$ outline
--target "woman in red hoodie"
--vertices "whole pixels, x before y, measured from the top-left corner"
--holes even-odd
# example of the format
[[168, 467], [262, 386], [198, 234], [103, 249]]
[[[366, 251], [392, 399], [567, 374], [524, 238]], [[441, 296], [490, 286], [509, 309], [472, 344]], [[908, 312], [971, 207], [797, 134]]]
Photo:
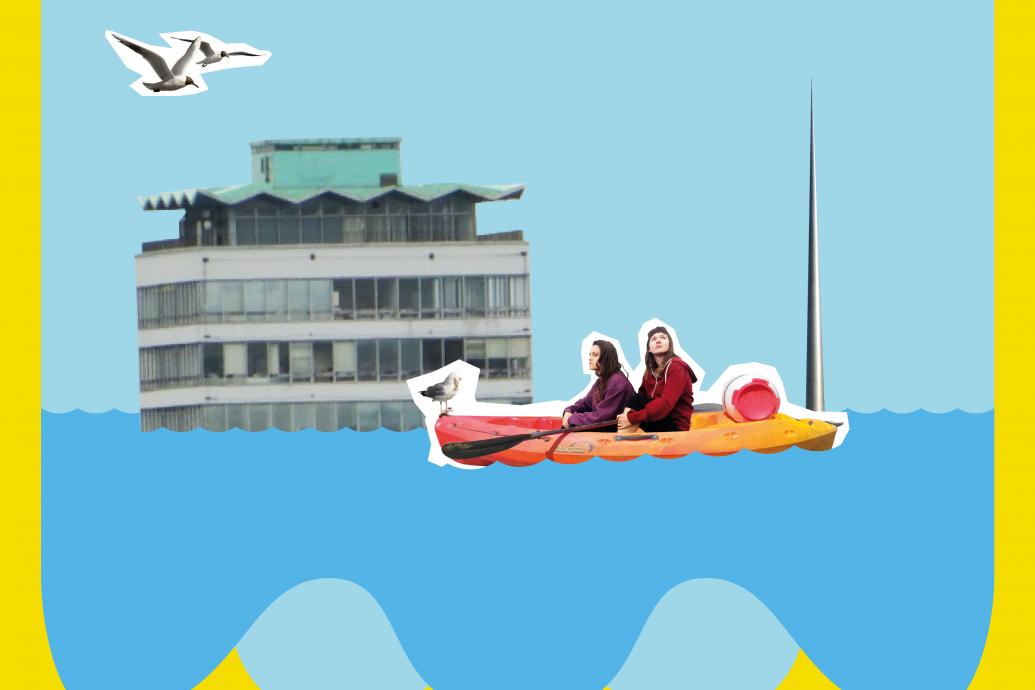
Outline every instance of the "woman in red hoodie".
[[689, 365], [673, 353], [672, 341], [666, 327], [657, 327], [649, 331], [645, 359], [646, 367], [640, 388], [618, 419], [619, 431], [627, 431], [626, 427], [639, 426], [642, 431], [654, 432], [663, 431], [689, 431], [693, 409], [693, 385], [698, 380]]

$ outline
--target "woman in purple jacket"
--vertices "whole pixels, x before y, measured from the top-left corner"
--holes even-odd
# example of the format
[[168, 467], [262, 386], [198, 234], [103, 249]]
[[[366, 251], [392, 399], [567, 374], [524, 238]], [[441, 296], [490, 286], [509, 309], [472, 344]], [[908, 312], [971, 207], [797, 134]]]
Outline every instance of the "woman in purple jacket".
[[[564, 410], [562, 424], [564, 428], [597, 423], [615, 419], [623, 411], [635, 392], [627, 377], [623, 372], [616, 349], [613, 344], [605, 340], [595, 340], [590, 350], [588, 362], [590, 370], [596, 372], [597, 380], [587, 395]], [[600, 431], [617, 431], [617, 425], [610, 427], [601, 427]]]

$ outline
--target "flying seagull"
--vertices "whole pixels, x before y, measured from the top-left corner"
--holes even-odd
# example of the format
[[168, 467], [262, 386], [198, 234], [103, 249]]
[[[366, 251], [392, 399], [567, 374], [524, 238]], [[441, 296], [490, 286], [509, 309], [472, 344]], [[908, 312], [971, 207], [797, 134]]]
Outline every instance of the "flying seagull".
[[[243, 51], [238, 51], [228, 52], [224, 49], [216, 53], [209, 42], [203, 40], [199, 45], [200, 49], [205, 56], [203, 60], [196, 62], [204, 68], [209, 65], [217, 63], [223, 59], [233, 56], [239, 56], [262, 57], [260, 53], [254, 53]], [[191, 39], [176, 37], [171, 37], [175, 39], [186, 42], [191, 42], [196, 39]]]
[[175, 91], [190, 85], [200, 88], [190, 75], [185, 76], [185, 72], [193, 57], [200, 41], [200, 36], [192, 40], [191, 44], [171, 68], [163, 57], [152, 50], [132, 41], [112, 33], [113, 38], [134, 52], [142, 56], [151, 66], [160, 81], [153, 82], [143, 82], [143, 86], [155, 93], [162, 91]]
[[441, 383], [430, 386], [426, 390], [419, 392], [422, 396], [430, 398], [435, 401], [439, 402], [444, 409], [441, 410], [441, 414], [447, 414], [450, 410], [448, 407], [447, 401], [453, 398], [459, 390], [459, 386], [461, 379], [459, 375], [454, 372], [449, 374]]

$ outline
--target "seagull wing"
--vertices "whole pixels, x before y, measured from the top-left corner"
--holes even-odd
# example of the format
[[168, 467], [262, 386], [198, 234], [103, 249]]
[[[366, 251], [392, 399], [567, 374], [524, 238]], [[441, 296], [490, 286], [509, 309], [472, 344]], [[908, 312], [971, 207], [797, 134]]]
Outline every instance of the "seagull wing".
[[[198, 45], [203, 54], [207, 57], [212, 57], [215, 53], [210, 43], [203, 41]], [[191, 43], [196, 39], [189, 39], [177, 37], [171, 37], [185, 42]]]
[[231, 56], [253, 56], [258, 57], [262, 54], [256, 54], [243, 51], [237, 51], [235, 52], [229, 52], [228, 55]]
[[445, 391], [444, 385], [440, 383], [432, 386], [421, 392], [422, 395], [429, 398], [436, 399], [442, 397]]
[[200, 42], [200, 36], [193, 40], [191, 44], [177, 62], [173, 65], [172, 72], [174, 76], [182, 76], [190, 62]]
[[143, 57], [151, 66], [160, 80], [172, 79], [174, 75], [163, 58], [153, 51], [129, 40], [115, 34], [111, 34], [115, 39], [130, 49]]

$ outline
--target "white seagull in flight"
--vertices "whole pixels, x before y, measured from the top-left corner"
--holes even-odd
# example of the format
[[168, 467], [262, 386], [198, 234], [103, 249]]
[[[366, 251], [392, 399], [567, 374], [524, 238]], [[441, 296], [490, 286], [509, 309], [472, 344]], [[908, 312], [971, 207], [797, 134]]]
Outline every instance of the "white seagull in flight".
[[[233, 56], [239, 56], [262, 57], [261, 53], [255, 53], [244, 51], [237, 51], [229, 52], [224, 49], [216, 53], [209, 42], [203, 40], [199, 46], [201, 51], [205, 56], [203, 60], [196, 62], [203, 68], [219, 62], [225, 58]], [[196, 39], [191, 39], [176, 37], [172, 37], [178, 40], [190, 43]]]
[[[241, 67], [262, 66], [271, 56], [271, 52], [258, 50], [244, 43], [227, 44], [215, 37], [198, 31], [165, 32], [160, 34], [169, 46], [151, 46], [106, 30], [106, 38], [126, 67], [140, 74], [141, 78], [131, 84], [131, 88], [139, 94], [147, 96], [169, 96], [192, 95], [206, 91], [208, 87], [201, 75], [203, 70], [210, 72]], [[203, 59], [195, 61], [198, 49], [205, 55]], [[181, 41], [190, 44], [185, 51], [181, 50]], [[233, 61], [225, 58], [238, 55]], [[213, 45], [222, 47], [217, 51], [213, 49]], [[190, 85], [196, 88], [183, 88]]]
[[175, 91], [190, 85], [200, 88], [196, 82], [189, 75], [185, 76], [185, 72], [193, 57], [200, 41], [200, 37], [193, 39], [191, 44], [179, 59], [170, 68], [165, 58], [152, 50], [113, 33], [112, 37], [117, 41], [145, 59], [160, 80], [155, 82], [143, 82], [143, 86], [155, 93], [162, 91]]

